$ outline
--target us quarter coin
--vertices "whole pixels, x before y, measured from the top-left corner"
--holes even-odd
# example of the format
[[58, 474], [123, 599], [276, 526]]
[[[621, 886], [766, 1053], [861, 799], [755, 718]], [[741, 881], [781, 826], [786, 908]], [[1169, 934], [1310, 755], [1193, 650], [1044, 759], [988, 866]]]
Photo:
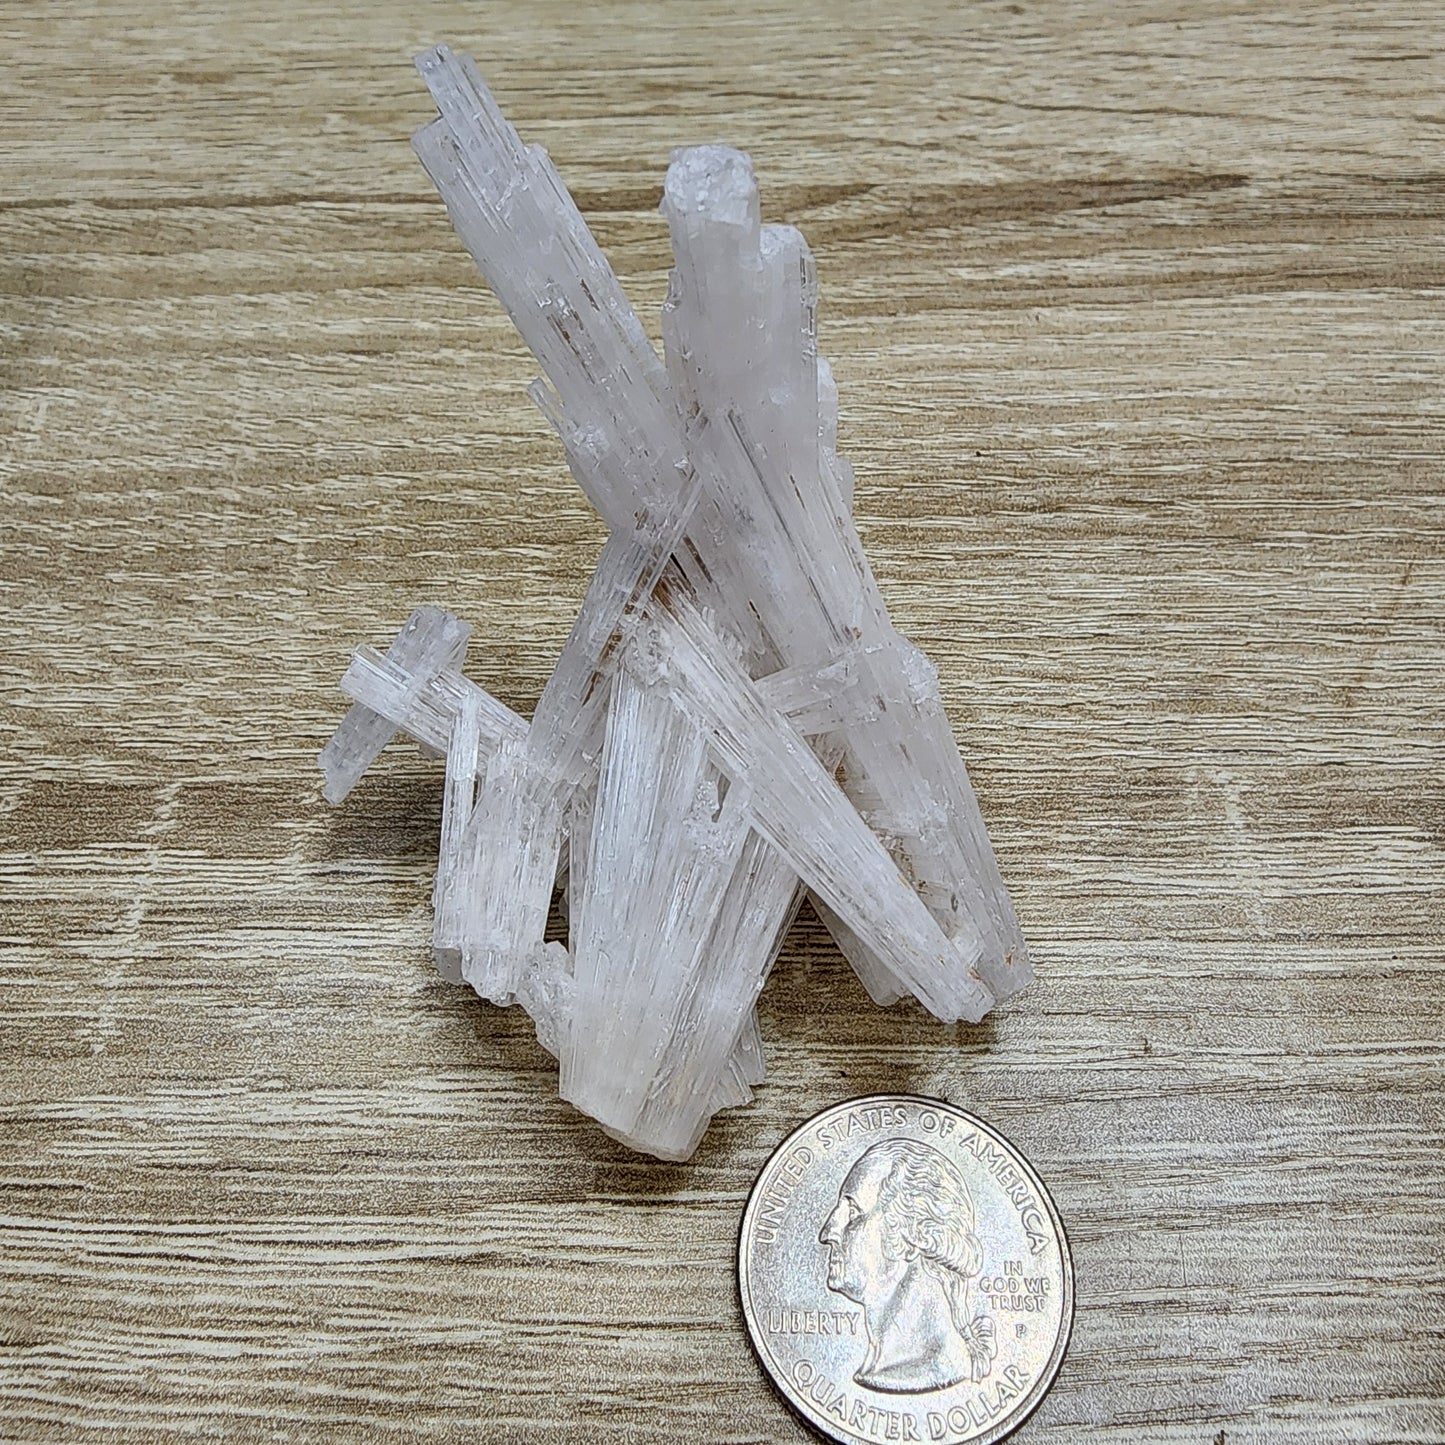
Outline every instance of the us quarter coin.
[[739, 1241], [739, 1286], [746, 1325], [761, 1364], [788, 1402], [821, 1433], [847, 1445], [913, 1441], [941, 1445], [996, 1442], [1022, 1423], [1046, 1394], [1063, 1360], [1073, 1315], [1073, 1267], [1061, 1220], [1039, 1177], [1007, 1140], [981, 1120], [947, 1103], [913, 1096], [875, 1096], [840, 1103], [807, 1121], [784, 1140], [761, 1171], [744, 1212]]

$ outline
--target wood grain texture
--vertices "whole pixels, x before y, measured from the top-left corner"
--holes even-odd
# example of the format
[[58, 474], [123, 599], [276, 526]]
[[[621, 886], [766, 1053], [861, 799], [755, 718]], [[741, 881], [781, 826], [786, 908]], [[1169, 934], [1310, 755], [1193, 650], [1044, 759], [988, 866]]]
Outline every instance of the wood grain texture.
[[[747, 1442], [806, 1438], [765, 1386], [742, 1334], [731, 1269], [742, 1199], [768, 1151], [799, 1118], [850, 1093], [902, 1089], [948, 1096], [1010, 1133], [1054, 1188], [1079, 1266], [1076, 1341], [1056, 1388], [1018, 1439], [1031, 1445], [1445, 1440], [1445, 969], [1442, 964], [1445, 539], [1440, 478], [1445, 407], [1445, 18], [1435, 4], [970, 3], [462, 4], [50, 3], [1, 5], [0, 334], [0, 749], [0, 1438], [32, 1440]], [[602, 538], [522, 389], [533, 367], [465, 256], [406, 141], [431, 110], [408, 55], [440, 37], [473, 51], [526, 138], [548, 145], [640, 309], [655, 318], [668, 256], [656, 202], [672, 145], [724, 139], [753, 152], [767, 218], [799, 223], [815, 247], [864, 534], [898, 625], [931, 652], [1040, 970], [1039, 984], [976, 1030], [870, 1007], [816, 922], [800, 922], [764, 1000], [770, 1082], [681, 1168], [630, 1156], [562, 1105], [526, 1021], [437, 982], [426, 957], [440, 768], [396, 748], [339, 812], [322, 805], [313, 757], [344, 707], [335, 683], [356, 641], [385, 642], [417, 602], [441, 602], [476, 623], [472, 675], [524, 711], [538, 696]]]

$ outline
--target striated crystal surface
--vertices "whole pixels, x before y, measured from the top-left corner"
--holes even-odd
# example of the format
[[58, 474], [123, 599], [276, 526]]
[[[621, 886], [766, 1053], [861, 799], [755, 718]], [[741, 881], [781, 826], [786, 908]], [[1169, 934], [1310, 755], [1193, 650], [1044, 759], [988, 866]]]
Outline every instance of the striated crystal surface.
[[[837, 390], [817, 346], [817, 280], [811, 252], [794, 227], [762, 225], [750, 158], [723, 145], [675, 152], [661, 202], [674, 253], [659, 357], [545, 151], [521, 142], [469, 60], [438, 46], [416, 62], [440, 112], [413, 140], [460, 237], [543, 369], [529, 392], [558, 434], [571, 472], [611, 532], [575, 623], [529, 722], [463, 676], [468, 626], [436, 608], [418, 608], [386, 653], [360, 647], [341, 683], [355, 703], [321, 756], [326, 799], [340, 803], [398, 730], [446, 760], [432, 940], [439, 970], [497, 1005], [522, 1005], [559, 1068], [561, 1095], [628, 1146], [671, 1160], [690, 1156], [716, 1110], [746, 1103], [764, 1074], [755, 1004], [805, 891], [874, 1001], [886, 1005], [909, 993], [944, 1021], [976, 1020], [1032, 977], [1028, 956], [928, 660], [893, 628], [852, 520], [853, 471], [837, 452]], [[554, 900], [567, 920], [566, 945], [546, 937]]]

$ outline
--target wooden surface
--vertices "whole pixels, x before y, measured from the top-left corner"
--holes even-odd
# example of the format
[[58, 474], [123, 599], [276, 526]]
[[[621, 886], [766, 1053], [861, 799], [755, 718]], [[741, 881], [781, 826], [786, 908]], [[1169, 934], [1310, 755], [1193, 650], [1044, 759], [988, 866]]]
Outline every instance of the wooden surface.
[[[801, 1117], [850, 1093], [902, 1089], [943, 1095], [990, 1118], [1032, 1156], [1070, 1224], [1079, 1277], [1075, 1343], [1056, 1388], [1018, 1439], [1028, 1445], [1445, 1440], [1442, 787], [1445, 22], [1437, 5], [977, 4], [645, 6], [50, 3], [1, 5], [0, 311], [3, 970], [0, 1029], [0, 1437], [45, 1440], [740, 1442], [805, 1438], [762, 1381], [741, 1331], [731, 1269], [742, 1199], [769, 1149]], [[533, 367], [466, 259], [406, 141], [431, 108], [407, 58], [435, 37], [474, 51], [524, 136], [549, 146], [639, 306], [655, 320], [668, 254], [656, 204], [670, 146], [722, 138], [753, 152], [769, 218], [801, 224], [816, 250], [862, 525], [897, 624], [932, 653], [1041, 974], [1038, 985], [976, 1030], [870, 1007], [815, 921], [799, 924], [764, 1001], [770, 1082], [682, 1168], [631, 1157], [563, 1106], [526, 1022], [436, 981], [426, 956], [440, 769], [398, 747], [339, 812], [322, 805], [313, 757], [344, 707], [335, 683], [355, 642], [385, 643], [415, 603], [442, 602], [476, 623], [472, 674], [527, 710], [562, 640], [602, 537], [521, 389]]]

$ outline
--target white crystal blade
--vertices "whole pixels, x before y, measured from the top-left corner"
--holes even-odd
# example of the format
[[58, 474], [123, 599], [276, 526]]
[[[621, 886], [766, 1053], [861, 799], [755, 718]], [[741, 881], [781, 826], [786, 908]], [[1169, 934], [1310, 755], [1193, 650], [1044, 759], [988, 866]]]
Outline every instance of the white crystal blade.
[[463, 917], [472, 882], [471, 855], [464, 845], [466, 830], [475, 805], [477, 789], [485, 766], [479, 700], [475, 691], [463, 694], [454, 720], [448, 752], [438, 861], [433, 892], [433, 952], [439, 970], [449, 982], [462, 982]]
[[[394, 735], [397, 726], [388, 718], [361, 702], [352, 707], [317, 759], [324, 776], [323, 795], [333, 805], [343, 800]], [[417, 608], [388, 650], [387, 659], [408, 676], [409, 697], [419, 691], [430, 677], [450, 665], [458, 664], [465, 652], [470, 629], [453, 616], [434, 608]]]
[[980, 1019], [994, 999], [977, 974], [982, 942], [961, 930], [950, 940], [943, 932], [818, 759], [783, 716], [765, 705], [755, 686], [717, 644], [709, 624], [683, 593], [662, 591], [646, 611], [646, 643], [655, 649], [657, 673], [673, 690], [680, 703], [707, 731], [712, 759], [730, 778], [745, 779], [751, 790], [755, 827], [785, 856], [803, 881], [823, 898], [864, 945], [933, 1012], [947, 1021]]
[[[680, 1141], [648, 1137], [637, 1125], [679, 1038], [680, 1015], [707, 959], [707, 944], [749, 830], [745, 790], [731, 790], [719, 804], [716, 775], [707, 764], [704, 736], [667, 695], [624, 666], [614, 677], [574, 957], [574, 1026], [565, 1038], [560, 1058], [562, 1095], [619, 1135], [664, 1156], [692, 1146], [691, 1128]], [[704, 1124], [713, 1107], [726, 1061], [757, 995], [755, 980], [732, 986], [733, 1008], [720, 1030], [723, 1049], [706, 1073], [688, 1078], [696, 1115]], [[736, 976], [741, 961], [733, 954], [722, 962], [722, 970]]]

